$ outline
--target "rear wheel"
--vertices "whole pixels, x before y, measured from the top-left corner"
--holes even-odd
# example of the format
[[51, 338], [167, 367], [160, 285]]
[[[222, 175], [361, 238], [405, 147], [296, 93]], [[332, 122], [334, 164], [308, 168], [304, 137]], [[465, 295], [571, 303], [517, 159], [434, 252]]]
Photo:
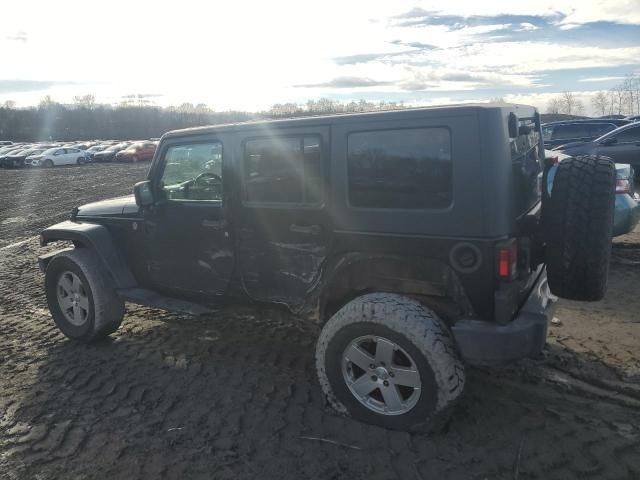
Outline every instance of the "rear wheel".
[[347, 304], [330, 319], [322, 330], [316, 349], [316, 364], [321, 385], [329, 401], [336, 410], [362, 421], [392, 429], [430, 431], [438, 430], [447, 420], [455, 402], [463, 390], [465, 376], [463, 366], [455, 350], [453, 341], [446, 327], [433, 312], [411, 299], [394, 294], [375, 293], [363, 296]]
[[74, 249], [55, 256], [47, 266], [45, 277], [45, 288], [48, 305], [55, 323], [68, 338], [87, 343], [104, 337], [118, 329], [124, 314], [124, 302], [117, 296], [111, 279], [101, 262], [90, 249]]
[[547, 270], [550, 289], [557, 296], [568, 299], [584, 301], [596, 301], [601, 299], [606, 291], [610, 258], [615, 198], [615, 166], [612, 160], [606, 157], [584, 156], [564, 160], [560, 162], [555, 176], [551, 195], [545, 203], [544, 220], [545, 225]]

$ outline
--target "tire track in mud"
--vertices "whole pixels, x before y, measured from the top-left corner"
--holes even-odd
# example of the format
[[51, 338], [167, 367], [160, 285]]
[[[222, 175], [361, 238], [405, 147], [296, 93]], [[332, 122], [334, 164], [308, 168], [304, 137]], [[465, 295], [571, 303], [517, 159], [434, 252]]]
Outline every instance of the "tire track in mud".
[[[444, 433], [432, 436], [387, 431], [337, 416], [325, 403], [316, 380], [313, 356], [318, 329], [277, 310], [230, 306], [203, 318], [190, 318], [128, 304], [122, 328], [109, 339], [92, 346], [76, 345], [59, 334], [47, 311], [35, 257], [41, 251], [36, 238], [0, 251], [0, 463], [0, 471], [9, 478], [58, 477], [99, 478], [334, 478], [338, 479], [415, 478], [512, 478], [520, 444], [519, 474], [521, 478], [635, 478], [639, 476], [640, 412], [607, 399], [583, 396], [580, 390], [565, 389], [541, 375], [545, 368], [568, 367], [553, 350], [546, 360], [498, 370], [470, 369], [466, 392]], [[122, 183], [131, 184], [126, 168], [135, 166], [121, 166]], [[51, 223], [53, 217], [38, 219], [34, 225]], [[574, 360], [569, 374], [586, 362]], [[300, 437], [332, 440], [334, 444]], [[67, 199], [70, 209], [78, 200]], [[17, 240], [1, 237], [8, 244]]]

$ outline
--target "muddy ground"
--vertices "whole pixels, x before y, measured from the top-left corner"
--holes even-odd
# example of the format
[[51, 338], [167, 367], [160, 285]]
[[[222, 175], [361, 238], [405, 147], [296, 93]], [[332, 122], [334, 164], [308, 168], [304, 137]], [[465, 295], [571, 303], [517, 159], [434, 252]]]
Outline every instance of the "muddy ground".
[[467, 391], [443, 433], [433, 436], [386, 431], [338, 416], [326, 406], [316, 379], [313, 354], [317, 329], [281, 312], [254, 308], [228, 308], [209, 316], [194, 319], [129, 305], [123, 326], [110, 339], [93, 346], [74, 345], [59, 333], [48, 314], [35, 258], [40, 251], [36, 236], [42, 227], [65, 218], [76, 204], [131, 192], [132, 184], [144, 177], [148, 165], [105, 164], [37, 171], [0, 170], [0, 478], [75, 479], [107, 478], [320, 479], [568, 479], [573, 478], [640, 479], [640, 230], [615, 241], [609, 292], [603, 301], [591, 304], [561, 302], [544, 356], [500, 369], [468, 369]]

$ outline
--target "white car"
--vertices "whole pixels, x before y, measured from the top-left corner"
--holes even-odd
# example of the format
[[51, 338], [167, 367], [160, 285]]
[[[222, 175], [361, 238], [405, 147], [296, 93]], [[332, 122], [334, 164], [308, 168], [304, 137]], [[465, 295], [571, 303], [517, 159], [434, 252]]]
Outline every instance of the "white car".
[[30, 166], [38, 166], [51, 167], [60, 165], [81, 164], [86, 163], [86, 155], [84, 151], [76, 148], [70, 148], [54, 147], [56, 148], [51, 148], [37, 155], [33, 155], [26, 158], [25, 165]]

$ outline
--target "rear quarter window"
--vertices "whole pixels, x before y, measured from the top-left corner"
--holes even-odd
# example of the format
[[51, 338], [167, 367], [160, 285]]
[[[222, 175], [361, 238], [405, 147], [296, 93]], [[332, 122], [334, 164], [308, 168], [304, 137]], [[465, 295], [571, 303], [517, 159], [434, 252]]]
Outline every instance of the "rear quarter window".
[[348, 199], [351, 206], [365, 208], [410, 209], [431, 209], [448, 207], [452, 201], [451, 135], [449, 129], [441, 127], [367, 131], [348, 134], [347, 166], [348, 170]]

